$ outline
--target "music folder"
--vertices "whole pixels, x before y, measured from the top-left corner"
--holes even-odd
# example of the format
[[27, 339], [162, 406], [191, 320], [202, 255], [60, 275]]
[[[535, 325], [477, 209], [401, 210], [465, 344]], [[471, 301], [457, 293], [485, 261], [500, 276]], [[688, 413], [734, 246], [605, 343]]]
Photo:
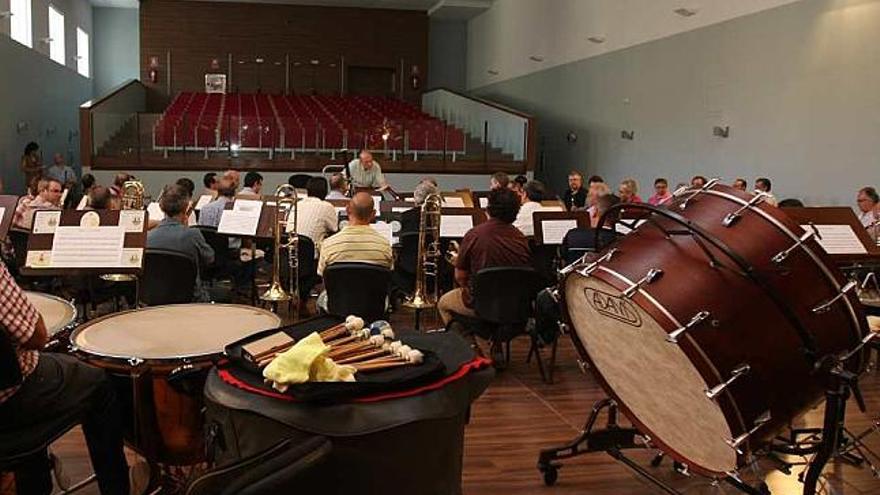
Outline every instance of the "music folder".
[[535, 243], [539, 245], [561, 245], [565, 235], [570, 230], [576, 228], [586, 228], [590, 226], [589, 214], [585, 211], [535, 211], [533, 215]]

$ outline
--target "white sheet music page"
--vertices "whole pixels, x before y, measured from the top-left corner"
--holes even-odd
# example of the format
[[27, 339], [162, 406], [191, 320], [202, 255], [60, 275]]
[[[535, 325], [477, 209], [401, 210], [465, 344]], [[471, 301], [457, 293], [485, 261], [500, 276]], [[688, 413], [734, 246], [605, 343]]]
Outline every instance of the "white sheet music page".
[[160, 221], [164, 220], [165, 216], [164, 212], [160, 208], [158, 202], [154, 201], [148, 205], [147, 210], [149, 220]]
[[379, 196], [372, 196], [374, 209], [377, 213], [380, 211], [380, 204], [382, 200], [383, 199]]
[[[867, 250], [850, 225], [814, 225], [822, 239], [816, 239], [822, 248], [829, 254], [867, 254]], [[800, 225], [806, 231], [811, 231], [811, 225]]]
[[[622, 234], [626, 234], [630, 233], [633, 229], [643, 224], [647, 220], [636, 220], [633, 225], [633, 220], [623, 220], [615, 224], [615, 229], [617, 233]], [[623, 223], [626, 222], [626, 225]]]
[[201, 195], [198, 200], [194, 207], [195, 210], [200, 210], [206, 205], [212, 201], [213, 197], [214, 196], [209, 195], [205, 194], [207, 195]]
[[233, 211], [246, 211], [251, 212], [256, 211], [258, 217], [264, 203], [260, 200], [240, 199], [236, 199], [233, 205]]
[[393, 244], [393, 231], [391, 223], [381, 221], [371, 224], [371, 227], [388, 240], [389, 244]]
[[32, 231], [35, 234], [52, 234], [60, 223], [61, 211], [53, 210], [43, 210], [34, 212], [34, 217]]
[[577, 219], [565, 219], [563, 220], [545, 220], [541, 222], [542, 234], [542, 240], [543, 244], [554, 245], [561, 245], [564, 237], [568, 231], [577, 228]]
[[142, 210], [121, 210], [119, 217], [119, 226], [123, 227], [126, 232], [138, 233], [143, 232], [145, 228], [144, 221], [145, 212]]
[[54, 268], [110, 268], [126, 266], [122, 259], [125, 228], [120, 226], [87, 227], [71, 226], [60, 226], [55, 229], [53, 241], [50, 266]]
[[260, 208], [256, 209], [224, 210], [221, 215], [220, 222], [217, 229], [218, 233], [251, 236], [255, 236], [260, 218]]
[[485, 209], [488, 205], [488, 197], [480, 197], [479, 199], [478, 197], [480, 207]]
[[444, 201], [443, 206], [445, 207], [462, 208], [466, 206], [462, 197], [456, 196], [444, 196]]
[[442, 215], [440, 225], [440, 237], [449, 238], [462, 238], [473, 226], [473, 217], [470, 215]]

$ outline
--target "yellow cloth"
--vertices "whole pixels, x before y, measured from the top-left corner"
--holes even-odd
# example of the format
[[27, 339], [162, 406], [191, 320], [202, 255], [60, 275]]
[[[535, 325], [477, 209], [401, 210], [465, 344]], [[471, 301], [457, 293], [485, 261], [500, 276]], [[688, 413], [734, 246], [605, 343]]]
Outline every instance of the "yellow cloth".
[[355, 368], [350, 366], [341, 366], [325, 356], [330, 347], [325, 345], [317, 331], [298, 342], [288, 350], [276, 357], [263, 371], [263, 376], [272, 382], [275, 388], [281, 390], [286, 389], [286, 385], [302, 383], [309, 381], [354, 381]]
[[874, 316], [868, 316], [868, 319], [870, 331], [880, 333], [880, 317]]

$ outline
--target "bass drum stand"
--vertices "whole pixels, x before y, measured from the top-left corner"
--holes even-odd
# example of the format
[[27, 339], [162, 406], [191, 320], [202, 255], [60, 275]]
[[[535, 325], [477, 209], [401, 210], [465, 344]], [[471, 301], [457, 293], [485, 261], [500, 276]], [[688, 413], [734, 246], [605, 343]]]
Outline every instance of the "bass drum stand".
[[[618, 422], [619, 410], [615, 401], [609, 397], [595, 403], [580, 435], [565, 445], [543, 450], [539, 453], [538, 467], [547, 486], [553, 486], [558, 478], [558, 471], [563, 465], [557, 461], [593, 452], [605, 452], [657, 488], [670, 495], [681, 495], [682, 493], [655, 476], [636, 462], [625, 455], [623, 451], [629, 449], [652, 449], [650, 438], [632, 427], [621, 427]], [[751, 495], [771, 495], [764, 483], [757, 488], [747, 484], [733, 471], [722, 479], [713, 482], [724, 481], [744, 493]], [[607, 421], [604, 428], [594, 429], [597, 421], [603, 410], [607, 410]], [[683, 465], [676, 463], [676, 470], [687, 475], [687, 468]], [[659, 454], [651, 464], [656, 467], [662, 458]]]
[[[877, 426], [858, 436], [849, 435], [845, 427], [845, 418], [847, 402], [850, 396], [854, 397], [860, 410], [865, 412], [865, 405], [858, 384], [858, 374], [846, 370], [844, 363], [860, 352], [877, 334], [871, 333], [857, 347], [843, 357], [828, 357], [818, 363], [830, 380], [825, 395], [825, 411], [822, 429], [793, 430], [790, 441], [785, 444], [771, 446], [768, 456], [779, 465], [782, 472], [790, 473], [790, 465], [773, 454], [802, 455], [813, 455], [801, 477], [804, 485], [802, 495], [816, 495], [819, 480], [825, 467], [832, 458], [837, 457], [856, 465], [867, 463], [875, 474], [877, 469], [867, 459], [863, 449], [874, 455], [864, 444], [862, 438], [875, 430]], [[616, 402], [609, 397], [595, 403], [580, 435], [565, 445], [540, 451], [537, 466], [547, 486], [555, 484], [558, 478], [558, 469], [563, 466], [558, 461], [593, 452], [605, 452], [653, 485], [669, 495], [683, 494], [658, 478], [636, 462], [624, 455], [623, 450], [636, 448], [647, 449], [653, 448], [649, 437], [631, 427], [621, 427], [618, 422], [619, 411]], [[771, 491], [766, 483], [762, 481], [755, 486], [749, 485], [735, 471], [720, 480], [712, 480], [713, 485], [722, 480], [747, 495], [770, 495]], [[795, 442], [800, 433], [818, 434], [821, 440], [807, 444]], [[607, 421], [604, 428], [595, 429], [598, 418], [607, 409]], [[687, 466], [675, 462], [675, 471], [687, 475]], [[656, 468], [664, 456], [660, 452], [650, 464]]]

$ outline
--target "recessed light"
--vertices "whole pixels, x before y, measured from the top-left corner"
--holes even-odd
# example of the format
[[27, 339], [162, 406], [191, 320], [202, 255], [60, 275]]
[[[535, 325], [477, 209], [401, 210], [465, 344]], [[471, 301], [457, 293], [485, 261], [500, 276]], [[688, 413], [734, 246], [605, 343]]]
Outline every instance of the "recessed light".
[[542, 62], [544, 59], [544, 57], [540, 56], [532, 55], [534, 56], [530, 56], [529, 59], [536, 62]]
[[698, 11], [695, 9], [686, 8], [682, 7], [682, 8], [675, 9], [673, 12], [678, 15], [684, 17], [690, 17], [696, 15]]
[[590, 42], [598, 44], [604, 43], [607, 39], [603, 36], [591, 36], [587, 38]]

